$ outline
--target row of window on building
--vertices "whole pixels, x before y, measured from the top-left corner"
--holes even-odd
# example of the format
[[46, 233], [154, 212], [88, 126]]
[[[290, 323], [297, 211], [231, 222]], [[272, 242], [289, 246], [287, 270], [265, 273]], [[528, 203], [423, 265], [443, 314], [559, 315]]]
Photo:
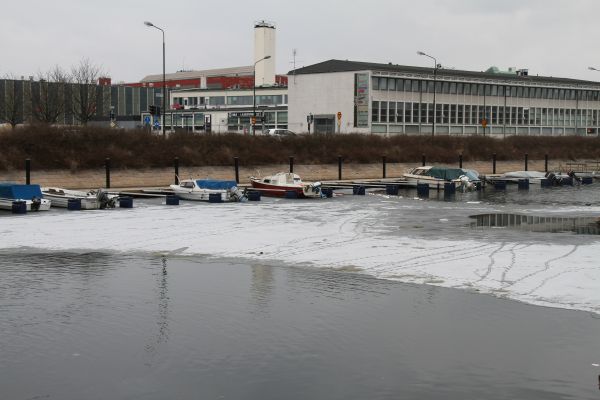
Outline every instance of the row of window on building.
[[[226, 105], [231, 106], [250, 106], [254, 104], [254, 96], [250, 95], [246, 96], [223, 96], [195, 97], [174, 97], [174, 104], [178, 104], [182, 106], [188, 106], [192, 107], [196, 106], [222, 106]], [[256, 95], [256, 105], [287, 105], [287, 95]]]
[[[592, 109], [536, 108], [470, 105], [456, 104], [439, 104], [435, 106], [436, 124], [478, 125], [485, 118], [490, 125], [522, 125], [592, 127], [598, 126], [599, 110]], [[393, 102], [381, 101], [372, 101], [372, 123], [407, 123], [411, 124], [418, 123], [432, 124], [434, 112], [432, 103]]]
[[[489, 96], [544, 99], [567, 100], [599, 101], [600, 96], [600, 91], [592, 90], [582, 90], [540, 87], [516, 86], [443, 81], [435, 81], [435, 93], [447, 94]], [[434, 82], [431, 80], [421, 80], [405, 79], [386, 77], [372, 77], [372, 89], [383, 91], [394, 91], [424, 93], [434, 93]]]

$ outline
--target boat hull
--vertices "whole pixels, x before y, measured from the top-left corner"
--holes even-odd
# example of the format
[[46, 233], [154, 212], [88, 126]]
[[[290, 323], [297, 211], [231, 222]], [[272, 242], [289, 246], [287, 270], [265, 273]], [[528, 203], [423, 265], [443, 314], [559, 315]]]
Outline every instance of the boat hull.
[[52, 203], [52, 207], [64, 208], [68, 208], [68, 204], [69, 200], [74, 199], [81, 199], [81, 210], [94, 210], [100, 208], [100, 203], [95, 196], [82, 197], [72, 196], [67, 196], [55, 195], [44, 193], [44, 198], [50, 199]]
[[178, 185], [170, 185], [171, 189], [173, 190], [173, 194], [177, 195], [181, 199], [185, 200], [198, 201], [209, 201], [210, 195], [217, 193], [221, 195], [221, 200], [225, 202], [230, 201], [229, 191], [223, 190], [198, 189], [194, 190], [181, 190]]
[[254, 189], [258, 189], [263, 195], [270, 197], [285, 197], [287, 192], [295, 192], [297, 198], [320, 198], [321, 194], [320, 191], [316, 192], [311, 192], [310, 190], [306, 190], [307, 185], [275, 185], [262, 182], [258, 180], [251, 180], [251, 184]]
[[48, 211], [51, 206], [51, 201], [47, 199], [41, 199], [40, 204], [39, 202], [39, 207], [34, 206], [34, 202], [32, 200], [16, 199], [8, 199], [4, 198], [0, 200], [0, 209], [7, 210], [12, 210], [12, 206], [13, 202], [18, 201], [25, 201], [26, 205], [27, 212], [36, 211]]

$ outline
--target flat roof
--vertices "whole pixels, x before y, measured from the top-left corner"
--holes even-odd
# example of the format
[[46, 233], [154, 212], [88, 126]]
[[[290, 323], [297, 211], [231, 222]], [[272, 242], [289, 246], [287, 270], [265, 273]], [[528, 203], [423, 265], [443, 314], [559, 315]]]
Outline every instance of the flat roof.
[[[197, 79], [206, 76], [252, 76], [254, 71], [253, 66], [242, 66], [238, 67], [234, 67], [214, 69], [205, 70], [183, 71], [165, 74], [165, 80], [174, 80]], [[143, 78], [140, 82], [162, 82], [163, 78], [162, 74], [152, 74], [154, 75], [149, 75]]]
[[[433, 68], [429, 67], [408, 66], [389, 63], [385, 64], [332, 59], [323, 62], [289, 71], [288, 75], [316, 74], [325, 73], [345, 72], [371, 70], [384, 72], [407, 73], [432, 74]], [[539, 76], [533, 75], [522, 76], [514, 74], [482, 72], [439, 68], [438, 73], [446, 76], [467, 77], [471, 78], [505, 80], [513, 80], [517, 82], [546, 83], [596, 86], [600, 87], [600, 82], [581, 80], [577, 79], [554, 77]]]

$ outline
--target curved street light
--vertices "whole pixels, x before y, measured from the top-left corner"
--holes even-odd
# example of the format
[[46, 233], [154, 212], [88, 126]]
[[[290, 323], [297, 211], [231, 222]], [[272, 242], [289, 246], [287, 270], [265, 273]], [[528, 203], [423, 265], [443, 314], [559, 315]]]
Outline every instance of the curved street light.
[[270, 57], [272, 56], [268, 55], [254, 62], [253, 69], [253, 115], [252, 132], [254, 136], [255, 134], [256, 111], [256, 86], [255, 75], [256, 65], [260, 62], [272, 58]]
[[417, 51], [417, 55], [424, 56], [430, 58], [434, 61], [434, 65], [433, 94], [433, 114], [432, 133], [432, 137], [436, 136], [435, 135], [436, 119], [437, 115], [436, 108], [436, 86], [438, 65], [437, 60], [436, 58], [421, 51]]
[[144, 21], [144, 25], [155, 28], [161, 31], [162, 33], [163, 66], [163, 77], [162, 98], [163, 96], [162, 103], [162, 126], [163, 136], [166, 136], [165, 126], [166, 120], [166, 110], [165, 106], [166, 102], [166, 89], [165, 66], [165, 33], [163, 29], [159, 27], [148, 21]]

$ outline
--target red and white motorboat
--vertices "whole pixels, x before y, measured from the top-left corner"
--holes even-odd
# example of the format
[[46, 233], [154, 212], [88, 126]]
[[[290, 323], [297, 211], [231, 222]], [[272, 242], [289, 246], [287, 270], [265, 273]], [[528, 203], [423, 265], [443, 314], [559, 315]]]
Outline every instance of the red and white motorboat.
[[302, 181], [297, 174], [291, 173], [280, 172], [273, 175], [260, 178], [250, 177], [252, 187], [259, 190], [264, 196], [281, 197], [314, 198], [318, 198], [322, 197], [321, 184], [320, 182], [307, 183]]

